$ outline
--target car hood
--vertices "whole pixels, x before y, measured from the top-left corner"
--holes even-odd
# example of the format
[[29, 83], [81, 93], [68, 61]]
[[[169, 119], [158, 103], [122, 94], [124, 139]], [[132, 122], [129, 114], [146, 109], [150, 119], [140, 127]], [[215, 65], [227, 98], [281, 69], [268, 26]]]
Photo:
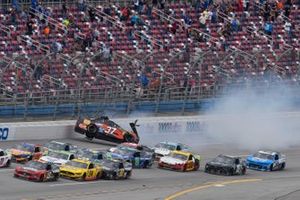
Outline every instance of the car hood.
[[251, 156], [248, 156], [247, 159], [248, 162], [253, 162], [257, 164], [265, 165], [269, 165], [273, 163], [273, 161], [268, 159], [263, 159]]
[[155, 148], [154, 152], [157, 154], [161, 154], [161, 155], [165, 156], [169, 154], [170, 154], [171, 151], [169, 149], [161, 148]]
[[34, 173], [40, 171], [41, 171], [41, 170], [29, 167], [22, 167], [18, 169], [21, 171], [25, 171], [30, 173]]
[[68, 165], [60, 167], [60, 170], [68, 171], [76, 173], [81, 173], [84, 169], [71, 166], [66, 166]]
[[165, 156], [161, 158], [160, 161], [161, 162], [162, 162], [173, 165], [180, 164], [184, 164], [185, 162], [185, 161], [178, 159], [167, 156]]
[[61, 164], [59, 165], [64, 164], [68, 161], [68, 160], [57, 158], [49, 156], [43, 156], [39, 159], [43, 161], [52, 163], [57, 164]]

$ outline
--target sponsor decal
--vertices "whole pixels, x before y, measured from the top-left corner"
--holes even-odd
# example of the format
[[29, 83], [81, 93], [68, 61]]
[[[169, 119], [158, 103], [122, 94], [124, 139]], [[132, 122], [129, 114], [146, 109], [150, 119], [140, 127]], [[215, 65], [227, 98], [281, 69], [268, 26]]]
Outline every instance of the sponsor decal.
[[8, 139], [9, 135], [9, 128], [7, 127], [0, 127], [0, 141], [4, 141]]

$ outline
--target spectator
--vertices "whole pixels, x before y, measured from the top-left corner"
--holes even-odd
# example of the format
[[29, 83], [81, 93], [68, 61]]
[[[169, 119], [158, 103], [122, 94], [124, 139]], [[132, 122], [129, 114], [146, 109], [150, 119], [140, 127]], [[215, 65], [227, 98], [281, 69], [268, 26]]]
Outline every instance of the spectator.
[[70, 25], [70, 20], [67, 18], [65, 18], [62, 22], [63, 25], [67, 27]]
[[191, 17], [187, 14], [184, 13], [183, 16], [182, 15], [184, 21], [187, 26], [188, 26], [192, 25], [192, 21]]
[[266, 22], [264, 28], [265, 33], [269, 35], [272, 35], [273, 29], [273, 24], [269, 21], [270, 22]]
[[48, 37], [50, 33], [50, 27], [48, 25], [44, 28], [43, 32], [46, 37]]
[[206, 22], [208, 18], [208, 13], [206, 10], [202, 12], [199, 18], [200, 27], [202, 28], [206, 28]]
[[289, 20], [287, 20], [284, 25], [284, 29], [286, 33], [287, 33], [289, 37], [292, 37], [292, 25]]
[[133, 15], [132, 16], [130, 20], [132, 26], [137, 25], [138, 25], [139, 19], [139, 17], [135, 14]]
[[27, 29], [26, 35], [32, 35], [33, 33], [33, 24], [34, 24], [32, 20], [28, 20], [26, 23]]
[[86, 8], [85, 1], [86, 0], [78, 0], [78, 7], [79, 11], [84, 12]]
[[284, 5], [284, 11], [285, 9], [284, 15], [287, 17], [289, 17], [291, 8], [292, 7], [292, 3], [291, 0], [287, 0]]
[[271, 10], [269, 5], [266, 1], [263, 12], [264, 20], [264, 21], [268, 21], [270, 16], [270, 12]]
[[235, 17], [231, 22], [231, 30], [235, 31], [235, 32], [239, 31], [240, 27], [239, 29], [240, 25], [239, 19], [238, 21]]
[[68, 10], [66, 5], [66, 1], [64, 0], [62, 6], [62, 14], [65, 18], [67, 16]]
[[93, 8], [90, 8], [88, 11], [89, 17], [91, 22], [94, 22], [95, 20], [95, 12]]
[[129, 17], [129, 11], [127, 7], [124, 7], [123, 9], [122, 7], [120, 20], [122, 21], [124, 21], [122, 20], [127, 21]]
[[160, 9], [164, 10], [165, 8], [165, 0], [159, 0], [160, 5]]

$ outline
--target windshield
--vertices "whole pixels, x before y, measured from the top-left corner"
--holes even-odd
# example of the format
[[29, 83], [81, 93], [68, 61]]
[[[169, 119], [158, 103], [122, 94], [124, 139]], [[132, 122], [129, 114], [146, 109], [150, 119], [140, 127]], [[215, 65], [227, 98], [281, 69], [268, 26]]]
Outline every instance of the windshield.
[[161, 148], [171, 150], [175, 150], [176, 148], [176, 146], [172, 144], [160, 143], [155, 146], [157, 148]]
[[113, 169], [118, 167], [118, 163], [115, 162], [110, 160], [104, 160], [102, 161], [101, 161], [100, 165], [101, 165], [108, 168], [113, 168]]
[[34, 146], [29, 144], [18, 144], [20, 145], [16, 145], [15, 148], [16, 149], [24, 151], [33, 152], [34, 152]]
[[213, 162], [215, 162], [227, 164], [234, 164], [234, 160], [235, 159], [224, 156], [220, 156], [216, 157], [214, 160], [213, 158]]
[[64, 153], [50, 151], [48, 155], [50, 157], [52, 157], [60, 159], [68, 160], [69, 159], [69, 155]]
[[74, 161], [70, 161], [66, 164], [73, 167], [86, 169], [87, 168], [87, 164], [85, 163], [78, 162]]
[[188, 157], [185, 155], [175, 153], [171, 153], [170, 157], [184, 161], [186, 161]]
[[59, 143], [53, 142], [51, 142], [47, 144], [44, 146], [48, 148], [49, 149], [58, 150], [65, 151], [63, 150], [68, 150], [70, 149], [66, 148], [66, 144]]
[[32, 161], [27, 163], [26, 162], [25, 167], [36, 169], [37, 169], [41, 170], [46, 169], [46, 164], [44, 163]]
[[262, 159], [273, 160], [273, 156], [269, 154], [263, 153], [257, 153], [252, 156], [255, 157]]
[[81, 150], [78, 152], [78, 156], [84, 158], [86, 158], [90, 160], [97, 159], [101, 159], [101, 153], [89, 151], [87, 150]]

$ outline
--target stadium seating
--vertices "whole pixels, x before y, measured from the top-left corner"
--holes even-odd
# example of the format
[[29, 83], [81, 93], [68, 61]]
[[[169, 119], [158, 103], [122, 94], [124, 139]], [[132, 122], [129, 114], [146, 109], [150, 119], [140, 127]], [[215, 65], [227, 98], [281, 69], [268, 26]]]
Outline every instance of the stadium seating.
[[[140, 76], [145, 75], [150, 83], [146, 87], [158, 88], [162, 80], [166, 88], [171, 87], [182, 87], [188, 85], [192, 87], [212, 87], [217, 85], [242, 81], [246, 79], [263, 79], [269, 71], [276, 74], [281, 79], [289, 78], [295, 82], [299, 81], [298, 72], [299, 66], [300, 8], [293, 4], [289, 18], [280, 16], [273, 22], [273, 35], [267, 35], [263, 30], [264, 22], [263, 17], [255, 14], [254, 4], [251, 4], [248, 11], [240, 11], [234, 10], [226, 14], [219, 10], [215, 24], [207, 18], [205, 28], [201, 27], [199, 21], [200, 13], [192, 5], [178, 1], [168, 3], [164, 10], [153, 8], [150, 16], [146, 7], [140, 12], [134, 11], [132, 7], [128, 5], [131, 14], [127, 20], [119, 20], [123, 7], [117, 4], [111, 6], [109, 16], [105, 7], [88, 5], [86, 12], [81, 11], [75, 6], [68, 6], [68, 19], [77, 26], [63, 25], [63, 20], [66, 15], [60, 7], [42, 7], [51, 13], [44, 24], [41, 20], [44, 15], [38, 10], [30, 14], [34, 16], [33, 25], [34, 30], [32, 35], [26, 35], [27, 28], [25, 15], [19, 13], [14, 20], [10, 11], [0, 11], [0, 51], [1, 87], [17, 93], [48, 91], [64, 89], [88, 88], [101, 89], [119, 87], [131, 88], [140, 87]], [[226, 24], [231, 22], [235, 18], [239, 20], [239, 31], [231, 31], [229, 37], [220, 33]], [[93, 30], [99, 30], [95, 39], [87, 48], [82, 47], [87, 37], [94, 34]], [[286, 32], [284, 24], [290, 20], [295, 26], [292, 37]], [[56, 53], [52, 44], [57, 42], [64, 45], [62, 51]], [[91, 21], [88, 10], [93, 7], [96, 19]], [[44, 34], [45, 23], [50, 25], [51, 30], [49, 35]], [[138, 24], [132, 25], [131, 18], [134, 14], [138, 19]], [[201, 35], [197, 42], [192, 34]], [[184, 20], [192, 22], [187, 24]]]

